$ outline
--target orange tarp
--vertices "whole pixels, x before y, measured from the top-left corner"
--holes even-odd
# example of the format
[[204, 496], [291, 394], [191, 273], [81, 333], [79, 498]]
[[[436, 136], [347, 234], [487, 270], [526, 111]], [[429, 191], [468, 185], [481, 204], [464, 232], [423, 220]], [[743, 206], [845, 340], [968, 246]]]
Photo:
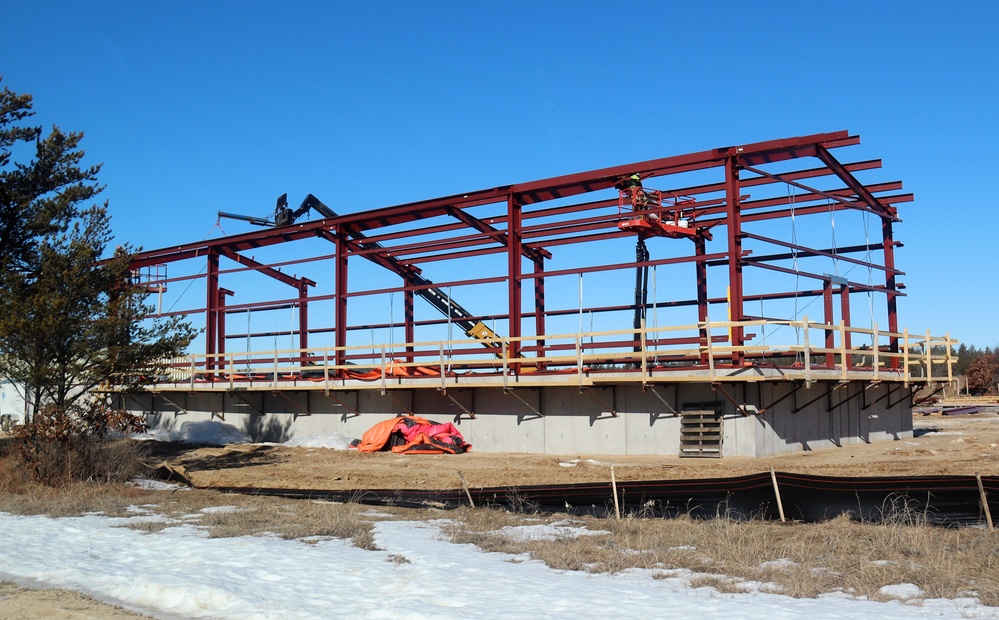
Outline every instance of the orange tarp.
[[[388, 442], [391, 434], [400, 420], [399, 418], [392, 418], [375, 424], [365, 432], [356, 448], [361, 452], [374, 452], [382, 450]], [[410, 419], [420, 424], [432, 424], [429, 420], [415, 416], [406, 416]]]

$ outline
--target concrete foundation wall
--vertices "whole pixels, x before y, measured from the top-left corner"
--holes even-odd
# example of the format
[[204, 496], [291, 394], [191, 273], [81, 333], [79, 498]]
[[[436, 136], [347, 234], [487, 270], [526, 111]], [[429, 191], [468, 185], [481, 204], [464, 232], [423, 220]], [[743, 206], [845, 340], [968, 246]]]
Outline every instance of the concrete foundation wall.
[[[328, 396], [318, 391], [257, 391], [150, 394], [125, 397], [123, 405], [132, 411], [147, 413], [152, 428], [177, 430], [183, 422], [225, 418], [225, 422], [250, 435], [256, 441], [282, 442], [315, 434], [338, 434], [350, 438], [360, 437], [373, 423], [404, 413], [414, 413], [440, 422], [453, 421], [475, 450], [559, 454], [634, 454], [675, 456], [680, 453], [681, 417], [677, 412], [708, 409], [719, 413], [722, 428], [721, 457], [755, 457], [912, 437], [912, 422], [908, 391], [895, 384], [818, 382], [807, 388], [796, 382], [735, 382], [713, 390], [709, 384], [691, 383], [656, 385], [645, 391], [640, 385], [624, 384], [581, 391], [573, 387], [518, 388], [512, 393], [490, 388], [449, 389], [446, 394], [431, 389], [394, 389], [382, 394], [377, 390], [337, 391]], [[476, 418], [471, 420], [464, 411], [475, 412]]]

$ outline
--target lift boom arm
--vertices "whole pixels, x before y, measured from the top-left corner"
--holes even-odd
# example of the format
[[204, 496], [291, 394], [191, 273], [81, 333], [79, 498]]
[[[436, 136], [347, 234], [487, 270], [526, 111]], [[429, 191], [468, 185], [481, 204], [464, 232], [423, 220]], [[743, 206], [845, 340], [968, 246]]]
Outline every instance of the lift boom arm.
[[[479, 340], [497, 337], [494, 331], [482, 322], [472, 320], [473, 315], [411, 267], [405, 265], [387, 253], [383, 253], [377, 260], [373, 255], [366, 255], [370, 259], [395, 272], [419, 287], [414, 292], [448, 317], [468, 335]], [[277, 199], [273, 220], [218, 211], [218, 216], [246, 221], [256, 225], [273, 227], [290, 225], [311, 209], [326, 218], [335, 218], [339, 215], [313, 195], [309, 193], [298, 209], [292, 211], [287, 205], [287, 193]], [[367, 240], [361, 232], [354, 230], [349, 230], [350, 236], [358, 240], [365, 249], [384, 249], [379, 243]], [[500, 348], [499, 343], [482, 342], [487, 348]]]

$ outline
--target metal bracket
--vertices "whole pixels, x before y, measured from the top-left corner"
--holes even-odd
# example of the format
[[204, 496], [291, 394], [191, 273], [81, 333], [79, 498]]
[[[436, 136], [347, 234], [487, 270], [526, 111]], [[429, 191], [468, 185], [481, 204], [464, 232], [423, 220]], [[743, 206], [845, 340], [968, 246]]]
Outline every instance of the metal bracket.
[[[132, 401], [136, 403], [143, 412], [143, 415], [150, 415], [154, 414], [152, 405], [154, 404], [155, 394], [150, 394], [151, 398], [151, 406], [150, 410], [147, 410], [142, 407], [142, 403], [138, 400], [134, 394], [126, 394]], [[124, 399], [122, 399], [122, 409], [124, 409]]]
[[390, 399], [394, 403], [401, 409], [402, 409], [405, 415], [415, 415], [415, 413], [412, 409], [412, 407], [408, 407], [396, 399], [394, 394], [395, 390], [391, 390], [382, 393], [384, 395], [388, 395]]
[[172, 405], [177, 409], [174, 415], [184, 415], [188, 413], [187, 407], [182, 407], [176, 403], [168, 397], [163, 394], [159, 394], [160, 397], [167, 402]]
[[[657, 399], [661, 401], [673, 416], [679, 416], [680, 414], [656, 391], [654, 387], [650, 385], [645, 386], [646, 391], [652, 392]], [[677, 392], [678, 390], [678, 385], [673, 383], [674, 391]], [[654, 416], [653, 420], [658, 419], [658, 414], [653, 414]]]
[[223, 421], [225, 421], [225, 416], [224, 411], [220, 412], [218, 411], [197, 392], [188, 392], [196, 398], [201, 402], [206, 405], [211, 412], [211, 419], [217, 417]]
[[796, 414], [805, 408], [823, 398], [827, 398], [832, 389], [828, 383], [824, 383], [827, 389], [826, 392], [799, 406], [796, 397], [797, 390], [793, 391], [794, 396], [793, 401], [794, 407], [792, 413]]
[[720, 383], [712, 383], [711, 386], [712, 390], [716, 390], [721, 392], [739, 411], [743, 416], [748, 417], [752, 415], [758, 415], [761, 413], [758, 409], [755, 414], [747, 409], [744, 403], [740, 404], [722, 387]]
[[612, 417], [618, 417], [618, 413], [616, 411], [616, 390], [614, 386], [611, 386], [612, 396], [612, 406], [608, 407], [603, 401], [592, 392], [591, 388], [583, 388], [580, 392], [585, 392], [606, 410], [610, 413]]
[[845, 387], [848, 392], [850, 383], [841, 382], [838, 386], [827, 393], [828, 401], [827, 413], [832, 412], [856, 398], [864, 394], [866, 390], [862, 389], [851, 396], [847, 396], [834, 406], [832, 403], [832, 394], [833, 392]]
[[[504, 390], [504, 394], [511, 395], [519, 401], [526, 407], [536, 414], [536, 416], [541, 418], [546, 417], [544, 413], [531, 405], [517, 394], [511, 389]], [[539, 408], [542, 401], [543, 400], [539, 399]]]
[[[900, 398], [897, 402], [892, 403], [890, 399], [887, 405], [887, 409], [891, 409], [897, 405], [900, 404], [907, 399], [911, 399], [911, 397], [915, 394], [916, 390], [911, 388], [910, 389], [909, 394]], [[899, 388], [904, 390], [904, 385], [903, 388]]]
[[[343, 401], [337, 398], [328, 390], [324, 390], [324, 395], [335, 402], [340, 406], [346, 409], [356, 417], [358, 417], [361, 415], [358, 410], [351, 407]], [[341, 421], [347, 421], [347, 414], [346, 412], [341, 415]]]
[[804, 386], [803, 382], [793, 382], [791, 384], [791, 389], [788, 393], [772, 402], [766, 407], [760, 408], [759, 413], [762, 414], [779, 403], [788, 398], [794, 396], [796, 392]]
[[[305, 416], [310, 416], [312, 415], [307, 406], [304, 408], [300, 406], [297, 402], [287, 396], [284, 392], [278, 391], [274, 391], [273, 394], [279, 395], [301, 412], [302, 413], [294, 413], [294, 420], [300, 415]], [[308, 392], [305, 392], [307, 401], [308, 405]]]
[[885, 394], [876, 398], [872, 401], [868, 402], [866, 398], [866, 393], [867, 389], [881, 385], [881, 382], [873, 382], [865, 387], [863, 403], [860, 410], [865, 411], [882, 400], [888, 398], [890, 403], [890, 397], [903, 387], [897, 384], [888, 384], [888, 389]]
[[259, 414], [263, 415], [263, 411], [262, 411], [251, 403], [239, 392], [230, 391], [229, 395], [237, 398], [240, 400]]
[[[474, 412], [469, 410], [462, 405], [459, 401], [449, 394], [445, 389], [440, 389], [441, 393], [445, 396], [460, 409], [471, 419], [476, 419], [476, 416]], [[461, 417], [461, 413], [454, 417], [456, 422], [460, 421]], [[474, 401], [474, 390], [472, 393]], [[474, 402], [473, 403], [473, 409], [474, 407]]]

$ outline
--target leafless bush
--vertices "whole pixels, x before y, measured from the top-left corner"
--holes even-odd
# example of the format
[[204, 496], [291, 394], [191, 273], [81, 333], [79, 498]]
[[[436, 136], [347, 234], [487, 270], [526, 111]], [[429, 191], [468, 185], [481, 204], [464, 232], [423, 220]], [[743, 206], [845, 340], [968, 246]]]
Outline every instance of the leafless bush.
[[84, 406], [71, 408], [47, 407], [36, 412], [30, 423], [18, 427], [13, 430], [15, 450], [24, 472], [35, 481], [51, 486], [64, 485], [79, 481], [106, 483], [127, 481], [141, 471], [141, 449], [137, 443], [119, 438], [122, 434], [145, 431], [145, 420], [123, 410], [116, 410], [99, 403], [92, 403]]

